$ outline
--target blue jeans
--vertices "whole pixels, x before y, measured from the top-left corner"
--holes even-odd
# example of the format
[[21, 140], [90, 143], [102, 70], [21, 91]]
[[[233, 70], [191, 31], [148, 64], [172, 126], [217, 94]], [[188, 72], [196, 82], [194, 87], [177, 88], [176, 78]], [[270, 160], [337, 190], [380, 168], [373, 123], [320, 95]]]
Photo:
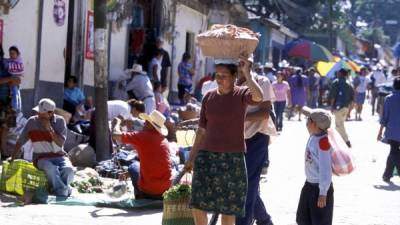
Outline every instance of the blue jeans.
[[283, 115], [286, 104], [286, 101], [276, 101], [278, 102], [274, 102], [274, 108], [276, 116], [276, 124], [275, 124], [277, 129], [280, 130], [283, 128]]
[[259, 185], [261, 173], [265, 160], [268, 150], [269, 136], [261, 133], [257, 133], [251, 138], [246, 140], [247, 151], [245, 156], [246, 160], [247, 171], [248, 179], [248, 190], [246, 200], [246, 204], [245, 208], [246, 210], [245, 217], [240, 218], [236, 217], [236, 225], [251, 225], [254, 218], [256, 220], [258, 225], [268, 225], [272, 224], [271, 217], [267, 212], [263, 202], [260, 196]]
[[69, 185], [73, 181], [74, 175], [74, 169], [71, 163], [68, 158], [64, 157], [54, 157], [56, 158], [42, 159], [37, 162], [37, 167], [45, 172], [53, 193], [57, 196], [64, 196], [68, 197], [71, 192]]
[[[138, 184], [139, 179], [140, 175], [140, 162], [135, 160], [129, 165], [128, 170], [134, 189], [135, 198], [139, 199], [140, 198], [158, 199], [162, 199], [162, 195], [155, 195], [147, 194], [141, 191], [140, 190]], [[173, 170], [172, 173], [174, 176], [174, 172]], [[174, 171], [175, 167], [173, 167], [173, 169]]]

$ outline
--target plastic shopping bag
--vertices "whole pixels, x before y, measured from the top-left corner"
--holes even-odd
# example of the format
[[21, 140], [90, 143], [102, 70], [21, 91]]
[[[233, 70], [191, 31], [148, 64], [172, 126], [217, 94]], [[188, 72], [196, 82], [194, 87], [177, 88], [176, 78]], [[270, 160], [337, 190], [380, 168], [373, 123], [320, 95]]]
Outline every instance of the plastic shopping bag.
[[332, 170], [335, 175], [340, 176], [350, 174], [355, 168], [353, 157], [348, 147], [338, 132], [334, 129], [330, 128], [329, 130], [328, 128], [328, 137], [331, 145], [333, 149], [332, 154]]

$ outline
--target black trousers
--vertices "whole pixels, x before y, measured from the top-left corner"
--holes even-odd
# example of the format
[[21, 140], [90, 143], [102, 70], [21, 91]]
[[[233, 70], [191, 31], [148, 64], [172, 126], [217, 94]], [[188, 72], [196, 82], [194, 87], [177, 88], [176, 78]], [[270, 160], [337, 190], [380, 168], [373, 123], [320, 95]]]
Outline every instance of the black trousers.
[[317, 204], [319, 195], [319, 189], [318, 184], [313, 184], [306, 182], [302, 189], [296, 216], [296, 221], [298, 225], [332, 225], [333, 211], [334, 199], [333, 192], [333, 186], [331, 185], [328, 191], [327, 196], [327, 205], [323, 208], [318, 208]]
[[395, 166], [400, 173], [400, 142], [389, 140], [390, 147], [390, 151], [389, 155], [387, 159], [386, 167], [384, 172], [383, 177], [388, 178], [390, 179], [393, 175], [394, 167], [395, 169]]
[[187, 90], [188, 89], [192, 88], [191, 87], [190, 85], [186, 85], [178, 84], [178, 97], [181, 101], [183, 103], [185, 93]]

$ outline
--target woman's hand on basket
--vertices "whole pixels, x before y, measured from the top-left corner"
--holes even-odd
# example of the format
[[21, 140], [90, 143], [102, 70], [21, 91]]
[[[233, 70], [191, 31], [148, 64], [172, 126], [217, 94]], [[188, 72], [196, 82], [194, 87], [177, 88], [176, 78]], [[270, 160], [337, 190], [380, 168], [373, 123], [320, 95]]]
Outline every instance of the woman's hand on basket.
[[190, 160], [186, 161], [185, 165], [184, 166], [184, 171], [189, 172], [191, 172], [193, 168], [193, 160], [188, 159]]

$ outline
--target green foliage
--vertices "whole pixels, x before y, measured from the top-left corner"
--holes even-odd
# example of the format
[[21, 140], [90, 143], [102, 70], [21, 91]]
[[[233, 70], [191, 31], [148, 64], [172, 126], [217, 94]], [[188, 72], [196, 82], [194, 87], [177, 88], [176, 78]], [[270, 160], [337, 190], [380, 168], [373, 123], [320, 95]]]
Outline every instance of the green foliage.
[[[266, 18], [275, 18], [284, 23], [284, 25], [295, 31], [302, 32], [306, 30], [316, 30], [327, 29], [328, 17], [329, 19], [327, 0], [281, 0], [277, 1], [273, 0], [240, 0], [247, 10], [259, 16]], [[332, 0], [333, 5], [338, 9], [333, 11], [333, 18], [336, 23], [338, 28], [342, 27], [345, 22], [344, 15], [345, 13], [340, 10], [340, 3], [344, 0]]]
[[383, 45], [389, 44], [390, 40], [390, 37], [386, 35], [382, 27], [375, 27], [377, 28], [372, 28], [364, 30], [361, 32], [361, 36], [366, 39], [378, 44]]
[[[349, 0], [352, 4], [351, 14], [353, 18], [353, 22], [354, 24], [357, 20], [366, 22], [369, 25], [362, 32], [362, 36], [367, 38], [378, 43], [383, 44], [387, 43], [387, 35], [391, 38], [393, 44], [399, 34], [400, 22], [400, 0]], [[389, 20], [397, 21], [398, 25], [389, 25], [385, 23]], [[384, 33], [385, 34], [383, 38], [379, 38], [375, 35]]]
[[180, 184], [172, 187], [163, 194], [164, 201], [165, 200], [177, 200], [181, 199], [188, 198], [191, 196], [191, 187], [188, 185], [184, 184]]
[[97, 178], [93, 177], [92, 177], [87, 180], [88, 181], [84, 180], [80, 181], [75, 181], [71, 183], [71, 186], [77, 189], [79, 193], [101, 193], [103, 192], [101, 186], [103, 183], [102, 181]]

